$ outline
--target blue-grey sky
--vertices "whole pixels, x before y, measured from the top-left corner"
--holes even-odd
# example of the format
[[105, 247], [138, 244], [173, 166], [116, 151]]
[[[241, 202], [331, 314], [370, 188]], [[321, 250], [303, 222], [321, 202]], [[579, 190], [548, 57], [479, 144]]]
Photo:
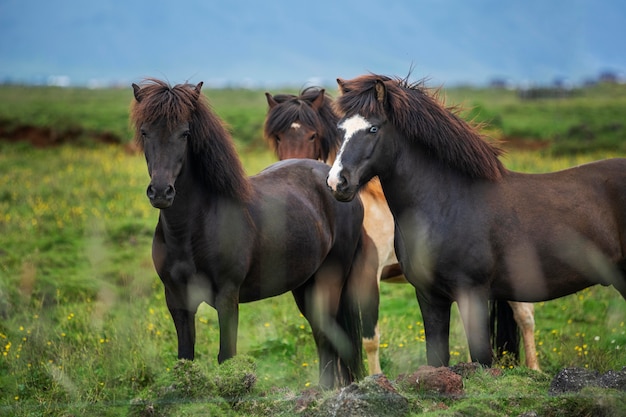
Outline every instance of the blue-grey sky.
[[626, 2], [619, 0], [316, 0], [219, 0], [97, 0], [0, 0], [0, 81], [41, 82], [51, 76], [66, 76], [73, 84], [127, 82], [150, 76], [167, 79], [174, 83], [185, 81], [202, 81], [216, 85], [224, 84], [273, 86], [287, 84], [299, 86], [306, 82], [333, 83], [336, 77], [350, 78], [368, 72], [390, 75], [406, 75], [412, 66], [414, 78], [428, 77], [437, 84], [486, 83], [495, 78], [504, 78], [516, 83], [549, 83], [558, 78], [564, 78], [576, 83], [605, 71], [626, 75]]

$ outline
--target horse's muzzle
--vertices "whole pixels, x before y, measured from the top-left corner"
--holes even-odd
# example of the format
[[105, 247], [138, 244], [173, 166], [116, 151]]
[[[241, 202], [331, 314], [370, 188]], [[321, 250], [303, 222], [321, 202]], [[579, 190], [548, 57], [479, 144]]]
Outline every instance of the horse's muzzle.
[[333, 195], [338, 201], [348, 202], [353, 200], [357, 192], [357, 187], [350, 186], [349, 182], [344, 176], [340, 175], [336, 177], [327, 177], [327, 184]]
[[147, 189], [146, 194], [154, 208], [163, 209], [170, 207], [173, 203], [176, 191], [173, 185], [169, 185], [162, 187], [157, 187], [152, 184], [150, 184]]

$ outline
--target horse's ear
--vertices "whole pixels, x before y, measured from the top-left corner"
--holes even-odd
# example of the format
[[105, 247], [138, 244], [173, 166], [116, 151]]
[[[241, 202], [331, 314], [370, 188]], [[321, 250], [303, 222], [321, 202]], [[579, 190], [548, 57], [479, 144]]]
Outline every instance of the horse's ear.
[[346, 92], [345, 85], [346, 81], [340, 78], [338, 78], [336, 79], [339, 89], [340, 93], [342, 94]]
[[274, 98], [269, 92], [265, 92], [265, 94], [269, 108], [271, 109], [277, 105], [279, 105], [278, 104]]
[[200, 95], [202, 86], [203, 86], [203, 82], [202, 81], [198, 83], [194, 89], [194, 90], [198, 96]]
[[321, 108], [324, 102], [325, 96], [325, 89], [320, 89], [320, 90], [317, 96], [313, 101], [311, 105], [313, 109], [318, 110]]
[[385, 85], [383, 81], [377, 78], [376, 82], [375, 87], [377, 99], [380, 103], [384, 105], [385, 104], [386, 94], [386, 89]]
[[135, 98], [138, 103], [139, 101], [140, 103], [141, 99], [140, 93], [141, 89], [137, 84], [133, 83], [132, 82], [133, 93]]

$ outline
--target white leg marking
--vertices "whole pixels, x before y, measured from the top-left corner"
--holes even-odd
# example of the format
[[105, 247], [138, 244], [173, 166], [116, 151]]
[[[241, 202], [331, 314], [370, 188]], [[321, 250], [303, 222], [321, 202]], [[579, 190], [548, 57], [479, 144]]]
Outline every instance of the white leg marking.
[[327, 182], [330, 188], [335, 192], [340, 178], [340, 174], [343, 168], [342, 162], [341, 161], [344, 149], [351, 138], [359, 131], [370, 128], [373, 125], [366, 119], [358, 114], [345, 120], [338, 125], [339, 128], [345, 131], [344, 135], [344, 139], [334, 163], [329, 173]]

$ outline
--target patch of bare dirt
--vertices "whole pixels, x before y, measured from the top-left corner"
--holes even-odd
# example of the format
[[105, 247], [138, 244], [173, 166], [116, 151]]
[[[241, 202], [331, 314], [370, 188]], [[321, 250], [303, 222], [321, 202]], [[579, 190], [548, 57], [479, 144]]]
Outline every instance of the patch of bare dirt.
[[15, 142], [26, 142], [31, 144], [36, 147], [43, 148], [69, 143], [79, 143], [87, 138], [90, 142], [93, 141], [100, 143], [119, 144], [123, 143], [120, 137], [109, 132], [98, 132], [88, 131], [78, 127], [69, 128], [58, 131], [50, 128], [31, 125], [15, 125], [5, 121], [0, 120], [0, 141]]

